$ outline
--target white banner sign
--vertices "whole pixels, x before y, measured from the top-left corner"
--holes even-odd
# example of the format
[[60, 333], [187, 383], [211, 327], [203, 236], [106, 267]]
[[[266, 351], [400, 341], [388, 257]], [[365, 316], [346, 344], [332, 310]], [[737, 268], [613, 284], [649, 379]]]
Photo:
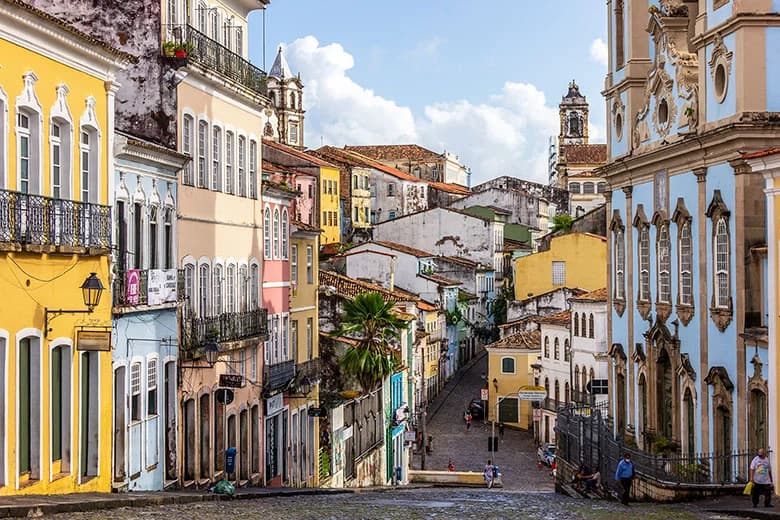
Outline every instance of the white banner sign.
[[153, 269], [148, 271], [147, 294], [148, 305], [159, 305], [165, 303], [175, 303], [177, 300], [177, 269], [171, 269], [165, 270]]

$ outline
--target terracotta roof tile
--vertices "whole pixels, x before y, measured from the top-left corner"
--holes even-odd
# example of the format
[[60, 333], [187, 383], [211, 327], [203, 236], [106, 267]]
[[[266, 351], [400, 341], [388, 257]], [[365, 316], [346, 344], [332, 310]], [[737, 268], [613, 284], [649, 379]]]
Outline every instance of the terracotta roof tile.
[[479, 264], [469, 259], [463, 257], [453, 256], [440, 256], [439, 259], [467, 267], [472, 268], [476, 268]]
[[564, 311], [542, 317], [535, 320], [538, 323], [543, 324], [541, 323], [547, 324], [565, 326], [569, 326], [571, 319], [571, 315], [569, 311]]
[[441, 159], [443, 155], [434, 152], [416, 144], [401, 144], [397, 145], [376, 145], [354, 146], [344, 146], [347, 151], [353, 151], [370, 158], [377, 160], [383, 160], [408, 159], [425, 161], [429, 161]]
[[448, 285], [461, 285], [461, 282], [457, 281], [432, 273], [433, 274], [418, 274], [419, 277], [433, 281], [439, 284]]
[[761, 151], [744, 153], [740, 156], [744, 159], [752, 159], [764, 157], [780, 153], [780, 148], [772, 148]]
[[519, 300], [519, 303], [522, 304], [543, 296], [559, 291], [563, 290], [568, 289], [576, 296], [586, 293], [587, 291], [579, 288], [557, 287], [559, 288], [552, 289], [543, 293], [538, 293], [540, 294], [530, 296], [522, 300]]
[[430, 188], [435, 189], [446, 192], [466, 196], [472, 193], [467, 187], [462, 186], [458, 184], [451, 183], [437, 182], [429, 181], [428, 183]]
[[317, 233], [321, 233], [323, 230], [315, 226], [296, 220], [291, 220], [291, 226], [301, 231]]
[[300, 159], [308, 161], [322, 167], [336, 168], [335, 166], [313, 155], [268, 139], [264, 138], [262, 144], [294, 156]]
[[561, 146], [561, 155], [565, 155], [565, 159], [566, 164], [602, 164], [607, 162], [607, 144], [578, 144], [576, 145], [565, 145]]
[[504, 348], [524, 350], [537, 350], [541, 349], [541, 333], [538, 329], [531, 331], [522, 331], [508, 336], [486, 346], [485, 348]]
[[574, 297], [569, 299], [573, 301], [598, 302], [606, 302], [608, 295], [606, 288], [602, 288]]
[[340, 342], [353, 346], [359, 346], [359, 341], [355, 339], [342, 336], [334, 336], [330, 334], [332, 333], [320, 331], [318, 335], [322, 338]]
[[344, 298], [353, 299], [358, 295], [369, 292], [375, 292], [380, 294], [385, 301], [389, 301], [394, 303], [404, 301], [415, 301], [420, 298], [415, 295], [412, 299], [408, 294], [404, 294], [394, 291], [390, 291], [381, 286], [348, 277], [331, 271], [321, 270], [319, 273], [319, 282], [320, 286], [333, 287], [337, 295]]
[[374, 241], [367, 243], [369, 244], [373, 243], [381, 246], [401, 252], [409, 254], [416, 257], [421, 258], [435, 257], [436, 255], [431, 253], [414, 248], [401, 244], [385, 241]]
[[428, 312], [432, 312], [441, 311], [440, 307], [437, 306], [431, 303], [424, 300], [420, 300], [417, 304], [418, 308], [424, 311]]

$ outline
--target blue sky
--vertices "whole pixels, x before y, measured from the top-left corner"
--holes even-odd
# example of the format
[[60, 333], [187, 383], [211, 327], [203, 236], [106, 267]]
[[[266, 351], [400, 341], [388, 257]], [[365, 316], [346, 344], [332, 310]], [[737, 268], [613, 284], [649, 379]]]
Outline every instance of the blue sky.
[[[543, 181], [547, 137], [557, 133], [557, 106], [570, 80], [574, 77], [591, 103], [592, 136], [603, 142], [604, 105], [600, 95], [605, 73], [606, 8], [603, 0], [492, 0], [488, 2], [453, 0], [399, 0], [393, 3], [373, 0], [273, 0], [266, 11], [266, 64], [269, 69], [279, 43], [283, 44], [292, 70], [301, 74], [305, 86], [304, 103], [307, 110], [305, 144], [314, 149], [322, 143], [332, 145], [416, 142], [437, 151], [453, 151], [472, 169], [476, 182], [506, 174]], [[250, 57], [254, 63], [262, 64], [262, 15], [258, 10], [250, 18]]]

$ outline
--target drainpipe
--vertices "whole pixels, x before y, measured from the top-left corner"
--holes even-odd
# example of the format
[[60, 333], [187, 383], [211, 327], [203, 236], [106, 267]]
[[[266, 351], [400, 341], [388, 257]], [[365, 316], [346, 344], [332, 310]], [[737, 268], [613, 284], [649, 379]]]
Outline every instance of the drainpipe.
[[392, 291], [394, 290], [394, 286], [395, 264], [396, 258], [393, 254], [393, 256], [391, 256], [390, 265], [390, 271], [389, 290]]

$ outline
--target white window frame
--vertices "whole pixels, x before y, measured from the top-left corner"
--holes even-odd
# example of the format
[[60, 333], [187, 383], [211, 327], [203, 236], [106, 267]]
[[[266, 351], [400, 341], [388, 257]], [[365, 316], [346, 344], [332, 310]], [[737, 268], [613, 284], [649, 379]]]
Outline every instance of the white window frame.
[[637, 242], [638, 256], [639, 279], [638, 296], [638, 301], [649, 302], [650, 300], [650, 239], [649, 226], [643, 224], [639, 226]]
[[727, 219], [721, 216], [714, 222], [713, 255], [714, 288], [715, 302], [715, 307], [721, 309], [725, 309], [729, 308], [730, 302], [730, 259], [731, 255], [730, 248], [730, 238]]
[[225, 312], [224, 303], [224, 268], [222, 264], [215, 262], [212, 268], [212, 316], [219, 316]]
[[[147, 382], [145, 391], [146, 397], [146, 411], [145, 416], [148, 418], [156, 416], [160, 414], [159, 399], [160, 395], [158, 390], [159, 372], [159, 359], [155, 356], [151, 356], [147, 358], [146, 365], [146, 382]], [[149, 409], [150, 395], [153, 391], [155, 394], [155, 409], [152, 414]]]
[[235, 194], [234, 162], [235, 148], [235, 135], [233, 131], [226, 131], [225, 136], [225, 192], [231, 194]]
[[614, 232], [613, 235], [614, 239], [615, 275], [615, 283], [614, 298], [621, 301], [625, 299], [625, 241], [624, 232], [622, 229]]
[[221, 157], [222, 149], [222, 129], [218, 126], [214, 125], [212, 128], [211, 141], [212, 146], [211, 150], [212, 156], [212, 176], [211, 180], [212, 184], [211, 189], [214, 191], [221, 191], [222, 189], [223, 174]]
[[200, 317], [206, 317], [211, 315], [210, 311], [212, 306], [211, 297], [212, 284], [211, 280], [212, 276], [211, 267], [210, 263], [199, 263], [197, 273], [197, 293], [198, 299], [197, 312]]
[[658, 277], [657, 281], [658, 301], [662, 303], [671, 303], [671, 245], [669, 233], [669, 225], [664, 223], [660, 225], [657, 229], [658, 236], [656, 244], [657, 250], [657, 261]]
[[566, 261], [552, 261], [552, 285], [566, 285]]
[[273, 212], [272, 232], [273, 234], [273, 259], [280, 259], [280, 212], [278, 207], [274, 207]]
[[271, 214], [270, 205], [265, 205], [263, 212], [263, 249], [264, 259], [268, 260], [272, 258], [271, 239], [272, 241], [271, 220]]
[[297, 286], [298, 278], [298, 244], [291, 244], [290, 265], [290, 278], [292, 286]]
[[313, 254], [313, 247], [310, 245], [306, 245], [306, 257], [307, 279], [307, 284], [314, 284], [314, 277]]
[[225, 306], [226, 312], [231, 313], [236, 312], [236, 273], [235, 264], [229, 262], [226, 267], [225, 276], [225, 283], [226, 299]]
[[679, 286], [680, 304], [685, 305], [692, 305], [693, 301], [693, 288], [692, 267], [693, 263], [692, 250], [693, 245], [690, 222], [686, 221], [682, 223], [679, 229], [678, 249], [679, 253]]
[[258, 199], [258, 181], [257, 172], [258, 150], [257, 142], [250, 138], [249, 149], [249, 186], [250, 198], [254, 199]]
[[[502, 356], [501, 361], [500, 373], [503, 374], [516, 374], [517, 370], [517, 363], [515, 358], [511, 356]], [[513, 370], [511, 371], [505, 371], [504, 368], [504, 361], [507, 360], [511, 360]]]
[[260, 273], [260, 267], [256, 260], [253, 260], [250, 266], [249, 273], [250, 271], [250, 281], [249, 279], [250, 286], [249, 291], [250, 297], [249, 301], [250, 305], [250, 310], [255, 310], [259, 308], [259, 295]]
[[282, 211], [281, 230], [281, 253], [282, 259], [288, 260], [289, 256], [289, 215], [287, 209], [283, 207]]
[[[130, 402], [129, 419], [131, 424], [141, 421], [144, 416], [142, 392], [142, 363], [139, 361], [132, 361], [130, 368], [129, 386], [130, 390], [129, 394]], [[137, 410], [134, 407], [134, 400], [137, 396]], [[133, 412], [137, 411], [137, 416]]]
[[195, 182], [194, 175], [193, 157], [194, 141], [194, 119], [192, 115], [188, 114], [183, 114], [182, 131], [182, 153], [192, 159], [184, 166], [182, 181], [184, 185], [194, 186]]
[[242, 197], [246, 197], [247, 192], [246, 189], [247, 178], [246, 180], [246, 137], [242, 135], [239, 135], [238, 140], [238, 187], [237, 194]]

